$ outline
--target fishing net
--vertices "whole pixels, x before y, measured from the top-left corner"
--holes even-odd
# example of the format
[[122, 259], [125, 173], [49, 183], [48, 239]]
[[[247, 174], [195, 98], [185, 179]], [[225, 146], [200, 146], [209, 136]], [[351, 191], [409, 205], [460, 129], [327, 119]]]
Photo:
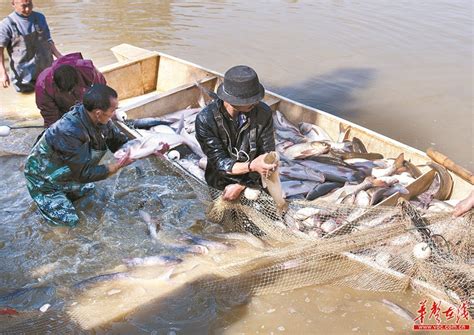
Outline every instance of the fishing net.
[[[100, 281], [84, 290], [79, 290], [59, 308], [44, 312], [29, 312], [18, 315], [0, 315], [0, 333], [81, 333], [95, 330], [109, 331], [113, 328], [100, 328], [112, 322], [126, 324], [129, 314], [149, 316], [147, 309], [153, 308], [160, 319], [156, 321], [156, 329], [166, 330], [178, 324], [180, 329], [196, 330], [196, 321], [203, 333], [209, 332], [209, 324], [215, 317], [214, 299], [227, 299], [226, 304], [242, 303], [254, 295], [273, 293], [313, 285], [334, 285], [374, 291], [404, 291], [411, 288], [423, 295], [429, 295], [457, 305], [465, 301], [473, 314], [474, 261], [474, 236], [472, 211], [463, 217], [453, 219], [448, 212], [432, 212], [416, 208], [407, 201], [400, 201], [397, 206], [365, 207], [321, 201], [292, 200], [285, 212], [279, 213], [272, 198], [264, 191], [251, 200], [244, 196], [232, 202], [222, 200], [222, 192], [207, 186], [201, 178], [192, 174], [178, 162], [153, 158], [152, 168], [173, 177], [167, 180], [167, 188], [195, 194], [200, 214], [205, 213], [204, 233], [207, 240], [228, 243], [228, 237], [237, 238], [231, 243], [238, 248], [223, 250], [209, 246], [209, 253], [186, 256], [184, 261], [174, 267], [166, 280], [160, 279], [166, 271], [159, 267], [128, 270], [133, 275], [128, 277], [115, 276], [113, 287]], [[122, 184], [117, 183], [114, 197], [128, 199], [130, 204], [139, 202], [158, 215], [155, 205], [143, 201]], [[192, 311], [183, 307], [206, 311], [193, 319], [193, 324], [185, 323]], [[176, 314], [169, 311], [170, 301], [174, 301], [174, 307], [182, 312], [180, 320], [176, 321]], [[166, 320], [167, 312], [173, 315], [173, 321]], [[119, 270], [104, 268], [104, 272], [110, 273]], [[193, 296], [193, 305], [189, 306], [188, 296]], [[240, 235], [222, 235], [224, 232], [234, 232]], [[121, 295], [127, 291], [126, 301]], [[150, 187], [148, 194], [155, 191]]]
[[[182, 170], [178, 169], [207, 208], [208, 219], [222, 224], [226, 229], [251, 232], [267, 243], [269, 247], [261, 252], [220, 267], [220, 275], [234, 274], [233, 285], [257, 295], [316, 284], [343, 285], [358, 289], [381, 291], [401, 291], [411, 287], [423, 294], [431, 294], [453, 303], [472, 302], [474, 282], [473, 260], [474, 250], [474, 232], [472, 228], [472, 211], [464, 217], [453, 219], [450, 213], [437, 213], [420, 210], [402, 199], [397, 207], [364, 207], [315, 201], [298, 200], [290, 202], [288, 210], [282, 215], [278, 215], [272, 198], [263, 191], [255, 201], [243, 197], [233, 202], [222, 200], [220, 191], [205, 187], [201, 181]], [[205, 287], [215, 290], [216, 282], [206, 282]], [[217, 286], [223, 289], [230, 283], [227, 278]]]

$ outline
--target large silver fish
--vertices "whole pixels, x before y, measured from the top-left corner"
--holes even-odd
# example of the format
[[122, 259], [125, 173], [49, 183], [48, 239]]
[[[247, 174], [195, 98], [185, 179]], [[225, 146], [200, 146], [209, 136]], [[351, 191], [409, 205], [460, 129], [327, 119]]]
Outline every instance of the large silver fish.
[[194, 244], [204, 246], [210, 250], [214, 249], [217, 250], [227, 250], [231, 248], [227, 245], [223, 243], [215, 241], [213, 241], [200, 237], [194, 235], [186, 234], [182, 237], [180, 237], [180, 239], [186, 241], [194, 243]]
[[281, 186], [279, 170], [278, 163], [279, 165], [279, 157], [276, 152], [272, 151], [272, 152], [266, 154], [263, 161], [267, 164], [276, 164], [276, 169], [270, 176], [266, 177], [262, 177], [262, 183], [264, 187], [266, 187], [269, 193], [275, 202], [277, 206], [277, 210], [280, 214], [284, 212], [289, 207], [283, 196], [282, 186]]
[[159, 126], [151, 128], [152, 135], [158, 138], [163, 142], [168, 144], [172, 148], [181, 144], [185, 144], [196, 154], [200, 157], [206, 157], [194, 135], [190, 135], [185, 128], [185, 123], [182, 117], [176, 130], [170, 127], [166, 126]]
[[82, 280], [73, 285], [73, 289], [78, 290], [83, 290], [89, 287], [98, 283], [103, 282], [118, 280], [122, 280], [125, 279], [130, 278], [130, 273], [126, 272], [115, 272], [113, 273], [102, 274]]
[[298, 181], [294, 180], [296, 181], [285, 181], [281, 183], [283, 190], [285, 199], [286, 198], [293, 196], [302, 194], [305, 195], [309, 192], [315, 187], [321, 183], [310, 181]]
[[163, 256], [160, 255], [156, 256], [139, 257], [123, 259], [123, 261], [126, 265], [128, 267], [151, 266], [165, 266], [176, 265], [182, 262], [183, 260], [179, 258], [172, 256]]
[[290, 141], [294, 143], [299, 143], [306, 142], [307, 138], [302, 135], [299, 129], [292, 124], [285, 118], [281, 112], [276, 111], [273, 117], [273, 123], [275, 131], [276, 139], [280, 141], [285, 140]]
[[295, 144], [283, 150], [283, 155], [290, 159], [304, 159], [313, 156], [317, 156], [329, 152], [330, 148], [328, 144], [322, 142], [315, 141], [311, 142], [307, 142], [303, 143]]
[[129, 141], [126, 143], [118, 150], [114, 154], [114, 158], [120, 159], [126, 155], [129, 150], [130, 152], [130, 158], [135, 160], [147, 157], [153, 154], [159, 153], [163, 153], [168, 150], [169, 146], [165, 140], [161, 138], [152, 136], [147, 136], [145, 137], [137, 138]]
[[299, 124], [299, 128], [301, 132], [308, 140], [313, 141], [326, 141], [331, 142], [333, 141], [331, 137], [320, 127], [316, 125], [308, 123], [303, 122]]
[[228, 239], [233, 240], [237, 240], [242, 241], [256, 248], [260, 249], [264, 249], [267, 247], [266, 243], [257, 237], [250, 233], [246, 232], [244, 233], [232, 232], [230, 233], [226, 233], [216, 234], [216, 237], [228, 240]]
[[194, 162], [188, 159], [179, 159], [177, 162], [181, 167], [199, 179], [203, 181], [205, 181], [205, 171], [199, 167], [199, 162], [194, 163]]
[[324, 180], [324, 175], [321, 173], [313, 170], [298, 164], [294, 164], [290, 166], [283, 166], [279, 168], [281, 175], [289, 178], [303, 180], [308, 180], [322, 183]]
[[324, 174], [325, 180], [339, 182], [352, 182], [361, 181], [363, 178], [363, 174], [359, 172], [352, 169], [346, 167], [329, 164], [320, 163], [315, 161], [309, 160], [304, 160], [299, 163], [309, 168], [320, 172]]
[[402, 152], [395, 160], [395, 161], [386, 168], [373, 168], [372, 171], [372, 176], [376, 177], [377, 178], [379, 177], [390, 176], [394, 174], [396, 170], [403, 166], [404, 160], [404, 155]]

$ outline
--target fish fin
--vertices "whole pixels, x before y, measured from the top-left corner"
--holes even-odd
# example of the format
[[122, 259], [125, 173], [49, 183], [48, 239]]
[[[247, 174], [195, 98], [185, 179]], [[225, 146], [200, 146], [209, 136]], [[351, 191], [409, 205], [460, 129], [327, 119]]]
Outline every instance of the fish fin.
[[354, 151], [356, 151], [360, 153], [368, 153], [368, 152], [365, 146], [362, 141], [358, 138], [357, 137], [353, 137], [352, 140], [353, 144], [353, 148], [358, 149]]
[[394, 164], [397, 169], [403, 166], [404, 164], [404, 153], [400, 153], [400, 154], [396, 159], [394, 163]]
[[351, 126], [349, 125], [345, 126], [343, 123], [339, 123], [339, 135], [338, 142], [342, 143], [343, 142], [348, 140], [349, 133], [351, 129]]

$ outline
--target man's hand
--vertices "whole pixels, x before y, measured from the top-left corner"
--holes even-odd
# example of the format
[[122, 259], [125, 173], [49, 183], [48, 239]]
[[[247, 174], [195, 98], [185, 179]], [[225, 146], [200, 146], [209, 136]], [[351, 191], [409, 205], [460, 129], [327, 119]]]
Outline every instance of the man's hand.
[[461, 201], [456, 205], [454, 209], [453, 214], [454, 217], [458, 217], [469, 211], [470, 209], [474, 208], [474, 191], [472, 191], [470, 195], [465, 199]]
[[264, 159], [267, 154], [262, 154], [253, 160], [250, 164], [250, 170], [253, 172], [257, 172], [262, 176], [266, 178], [268, 178], [274, 172], [277, 167], [277, 164], [268, 164], [264, 162]]
[[4, 70], [0, 70], [0, 83], [2, 86], [2, 87], [6, 88], [10, 86], [10, 80], [8, 75], [6, 71]]
[[109, 164], [108, 166], [109, 174], [111, 175], [115, 173], [120, 169], [134, 162], [134, 160], [130, 158], [131, 152], [130, 148], [129, 148], [124, 156], [121, 158], [115, 163]]
[[223, 192], [222, 197], [224, 200], [228, 201], [232, 201], [237, 199], [245, 188], [245, 186], [238, 184], [231, 184], [226, 186]]
[[10, 85], [10, 79], [7, 73], [6, 66], [5, 68], [4, 50], [5, 48], [4, 47], [0, 47], [0, 85], [5, 88], [9, 87]]

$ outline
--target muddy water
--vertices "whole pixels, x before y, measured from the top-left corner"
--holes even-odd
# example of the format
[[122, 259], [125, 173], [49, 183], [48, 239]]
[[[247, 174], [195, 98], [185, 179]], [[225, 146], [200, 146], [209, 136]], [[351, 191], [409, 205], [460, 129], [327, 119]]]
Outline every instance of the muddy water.
[[[99, 66], [115, 61], [108, 48], [121, 43], [127, 43], [168, 53], [221, 72], [239, 62], [255, 67], [266, 87], [285, 96], [346, 118], [422, 150], [431, 145], [472, 169], [473, 161], [472, 5], [470, 1], [399, 2], [379, 1], [358, 2], [334, 1], [319, 4], [310, 1], [264, 2], [208, 1], [126, 1], [36, 1], [37, 9], [46, 14], [55, 41], [63, 53], [80, 51]], [[95, 197], [78, 204], [83, 224], [71, 232], [51, 228], [43, 222], [29, 199], [21, 173], [22, 157], [2, 157], [1, 162], [1, 198], [0, 282], [2, 291], [41, 284], [57, 287], [54, 303], [58, 304], [71, 294], [67, 289], [80, 280], [112, 270], [122, 263], [122, 258], [173, 252], [151, 242], [136, 211], [144, 206], [169, 225], [167, 229], [187, 228], [203, 218], [201, 205], [185, 187], [163, 171], [144, 167], [145, 176], [133, 166], [118, 177], [99, 183]], [[217, 302], [185, 290], [164, 308], [151, 309], [107, 324], [102, 331], [112, 330], [117, 333], [152, 333], [157, 329], [170, 329], [178, 333], [217, 333], [288, 334], [319, 333], [326, 330], [332, 333], [406, 333], [413, 324], [390, 312], [380, 301], [385, 296], [414, 312], [422, 298], [413, 294], [379, 294], [354, 291], [346, 288], [312, 287], [253, 298], [240, 305]], [[37, 117], [37, 112], [28, 108], [34, 96], [20, 96], [9, 90], [0, 90], [0, 116], [9, 122]], [[21, 136], [0, 140], [13, 151], [22, 146]], [[9, 1], [1, 1], [0, 17], [10, 12]], [[153, 185], [140, 188], [133, 185]], [[40, 302], [50, 299], [40, 296]]]

